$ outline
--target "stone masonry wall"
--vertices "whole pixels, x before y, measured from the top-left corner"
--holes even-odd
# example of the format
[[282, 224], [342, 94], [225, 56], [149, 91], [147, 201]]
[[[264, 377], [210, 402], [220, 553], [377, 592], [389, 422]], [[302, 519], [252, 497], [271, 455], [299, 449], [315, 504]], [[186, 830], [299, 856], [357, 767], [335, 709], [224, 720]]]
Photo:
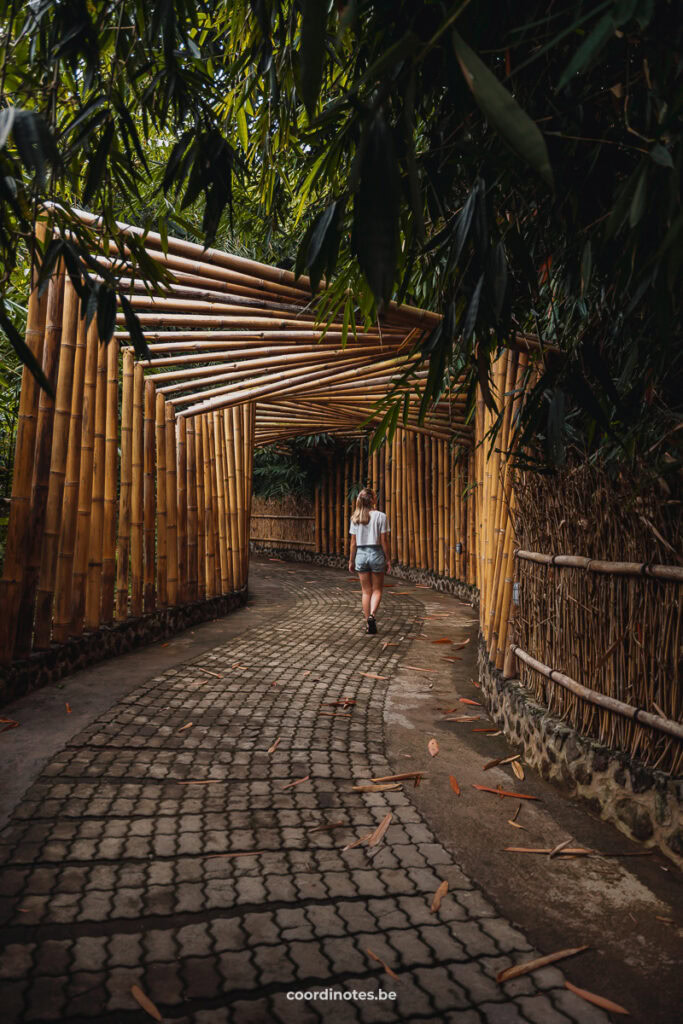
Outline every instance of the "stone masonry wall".
[[86, 633], [62, 645], [55, 645], [48, 650], [34, 653], [27, 660], [17, 661], [4, 668], [0, 668], [0, 706], [38, 688], [57, 681], [65, 676], [98, 662], [133, 650], [137, 648], [172, 636], [202, 622], [224, 616], [247, 602], [247, 586], [231, 594], [155, 611], [142, 616]]
[[518, 679], [504, 679], [501, 672], [490, 664], [485, 645], [479, 640], [479, 678], [490, 715], [512, 744], [523, 751], [525, 762], [544, 778], [558, 784], [571, 795], [584, 801], [594, 813], [613, 824], [625, 835], [650, 847], [657, 847], [679, 866], [683, 868], [683, 832], [680, 821], [680, 807], [683, 796], [683, 780], [644, 766], [623, 752], [612, 750], [582, 735], [551, 714], [533, 699]]

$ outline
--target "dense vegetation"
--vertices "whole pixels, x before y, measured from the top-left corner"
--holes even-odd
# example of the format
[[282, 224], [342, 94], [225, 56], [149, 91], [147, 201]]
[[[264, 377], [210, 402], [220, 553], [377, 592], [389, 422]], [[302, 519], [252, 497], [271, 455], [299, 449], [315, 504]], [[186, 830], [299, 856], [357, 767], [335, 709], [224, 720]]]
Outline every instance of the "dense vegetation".
[[[5, 302], [0, 313], [2, 328], [22, 358], [26, 359], [11, 300], [38, 208], [45, 198], [65, 204], [52, 215], [61, 232], [41, 255], [43, 278], [61, 256], [104, 338], [112, 331], [117, 290], [138, 347], [145, 345], [114, 268], [98, 283], [88, 258], [88, 231], [68, 213], [72, 201], [99, 213], [110, 228], [117, 217], [235, 248], [237, 238], [248, 251], [328, 280], [319, 315], [339, 314], [349, 325], [373, 318], [390, 297], [441, 310], [444, 323], [420, 343], [430, 371], [425, 403], [437, 398], [447, 382], [465, 371], [468, 394], [479, 380], [488, 399], [489, 367], [498, 347], [517, 330], [533, 333], [543, 345], [540, 374], [518, 427], [527, 450], [550, 466], [563, 464], [568, 444], [612, 466], [671, 475], [679, 470], [683, 210], [681, 206], [681, 23], [675, 3], [664, 0], [441, 2], [437, 0], [147, 0], [35, 0], [29, 5], [0, 1], [0, 244]], [[151, 281], [160, 273], [134, 245], [132, 259]], [[397, 422], [398, 405], [389, 395], [385, 427]]]

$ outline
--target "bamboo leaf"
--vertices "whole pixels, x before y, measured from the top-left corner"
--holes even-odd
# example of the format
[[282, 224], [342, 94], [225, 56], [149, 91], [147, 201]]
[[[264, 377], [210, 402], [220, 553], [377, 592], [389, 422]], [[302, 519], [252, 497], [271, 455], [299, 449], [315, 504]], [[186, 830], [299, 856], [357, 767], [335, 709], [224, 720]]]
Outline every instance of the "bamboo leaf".
[[43, 390], [47, 392], [53, 398], [54, 392], [43, 372], [42, 368], [24, 339], [19, 333], [6, 312], [3, 303], [0, 307], [0, 325], [20, 360], [24, 364]]
[[546, 965], [578, 954], [589, 948], [588, 944], [577, 947], [564, 949], [548, 955], [540, 957], [523, 964], [508, 968], [498, 974], [496, 980], [500, 983], [504, 982], [531, 972]]
[[448, 881], [444, 880], [439, 886], [436, 891], [431, 904], [430, 913], [434, 914], [440, 909], [441, 903], [448, 891]]
[[156, 1006], [142, 990], [138, 985], [132, 985], [130, 991], [134, 999], [149, 1016], [158, 1021], [162, 1021], [162, 1015]]
[[353, 249], [378, 305], [388, 302], [391, 297], [396, 270], [399, 243], [398, 224], [400, 201], [400, 180], [392, 132], [383, 114], [380, 110], [366, 127], [360, 162], [360, 184], [354, 199], [352, 239]]
[[301, 24], [300, 67], [300, 84], [302, 96], [309, 118], [313, 119], [323, 78], [325, 51], [325, 34], [328, 4], [325, 0], [303, 0]]

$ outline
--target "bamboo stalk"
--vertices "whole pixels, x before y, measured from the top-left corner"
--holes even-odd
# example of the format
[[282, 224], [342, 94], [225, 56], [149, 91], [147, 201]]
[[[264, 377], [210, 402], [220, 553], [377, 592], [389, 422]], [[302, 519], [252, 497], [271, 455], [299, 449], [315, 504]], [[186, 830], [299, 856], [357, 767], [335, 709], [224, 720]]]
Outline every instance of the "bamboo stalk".
[[215, 456], [212, 445], [212, 460], [216, 468], [215, 479], [217, 500], [220, 566], [220, 594], [226, 594], [230, 592], [230, 582], [231, 560], [229, 552], [228, 525], [226, 510], [227, 475], [224, 453], [225, 444], [223, 435], [222, 414], [217, 412], [213, 416], [213, 429], [212, 436], [215, 446]]
[[91, 520], [97, 380], [98, 374], [98, 357], [100, 346], [96, 321], [93, 320], [88, 330], [87, 341], [81, 438], [81, 451], [76, 531], [73, 570], [71, 630], [76, 637], [82, 633], [84, 622]]
[[204, 600], [207, 595], [206, 534], [206, 516], [204, 470], [204, 424], [203, 417], [199, 416], [195, 418], [195, 461], [197, 504], [197, 558], [198, 600]]
[[179, 603], [178, 556], [177, 493], [177, 463], [176, 422], [173, 407], [165, 403], [166, 442], [165, 446], [166, 466], [166, 532], [167, 578], [167, 595], [169, 605], [173, 606]]
[[321, 529], [321, 515], [320, 492], [321, 488], [319, 482], [314, 489], [314, 521], [315, 549], [316, 553], [321, 553], [321, 542], [322, 538]]
[[187, 586], [186, 601], [196, 601], [198, 594], [198, 512], [197, 489], [196, 458], [195, 425], [196, 418], [187, 419], [186, 435], [187, 491]]
[[143, 505], [144, 495], [144, 374], [141, 366], [137, 363], [134, 368], [133, 385], [132, 451], [131, 466], [131, 510], [130, 533], [130, 570], [131, 578], [130, 611], [132, 616], [137, 617], [141, 615], [143, 610], [143, 582], [144, 562], [143, 539], [144, 515]]
[[407, 506], [409, 533], [409, 564], [416, 567], [419, 563], [419, 543], [418, 532], [419, 528], [416, 518], [416, 503], [417, 485], [415, 477], [416, 473], [416, 462], [415, 447], [416, 439], [414, 435], [407, 434], [408, 479]]
[[239, 529], [238, 518], [239, 514], [236, 481], [235, 450], [238, 440], [234, 434], [231, 410], [227, 409], [222, 411], [227, 471], [227, 503], [229, 542], [231, 565], [230, 575], [231, 581], [230, 590], [235, 591], [239, 585]]
[[157, 603], [160, 608], [165, 608], [168, 604], [167, 504], [166, 422], [165, 405], [163, 396], [155, 394], [155, 420], [157, 497], [156, 518], [156, 593]]
[[244, 431], [243, 412], [246, 407], [240, 406], [227, 411], [232, 414], [232, 426], [235, 457], [235, 485], [236, 507], [237, 542], [236, 548], [237, 554], [237, 562], [234, 573], [235, 577], [235, 590], [240, 589], [243, 583], [244, 553], [246, 538], [246, 513], [244, 467]]
[[438, 572], [442, 577], [445, 573], [445, 530], [446, 526], [445, 515], [445, 489], [444, 442], [437, 441], [438, 477]]
[[52, 609], [56, 577], [65, 483], [69, 433], [78, 326], [78, 297], [71, 283], [69, 279], [65, 282], [61, 346], [55, 403], [47, 501], [40, 571], [36, 596], [34, 647], [38, 649], [47, 648], [50, 642], [52, 625]]
[[108, 624], [113, 620], [114, 614], [116, 567], [116, 505], [118, 481], [118, 439], [119, 415], [118, 385], [119, 351], [118, 341], [111, 339], [107, 345], [107, 383], [105, 437], [105, 467], [103, 521], [102, 583], [101, 590], [101, 622]]
[[426, 518], [424, 512], [424, 492], [425, 470], [425, 448], [424, 439], [419, 436], [416, 438], [417, 448], [417, 485], [415, 495], [416, 501], [419, 501], [419, 526], [418, 530], [419, 548], [419, 563], [421, 569], [428, 569], [427, 552], [427, 541]]
[[342, 520], [343, 540], [343, 555], [348, 558], [350, 551], [350, 536], [348, 528], [348, 521], [349, 517], [348, 513], [349, 497], [349, 469], [350, 461], [349, 454], [347, 451], [344, 456], [344, 471], [342, 502], [341, 501], [343, 518]]
[[117, 550], [116, 559], [116, 620], [123, 621], [128, 617], [128, 609], [131, 533], [131, 508], [133, 441], [132, 437], [133, 422], [134, 362], [132, 352], [123, 352], [122, 369], [121, 442], [120, 484]]
[[105, 436], [106, 427], [107, 377], [107, 345], [100, 342], [98, 346], [93, 445], [93, 470], [85, 602], [85, 628], [92, 631], [98, 629], [101, 623], [101, 606], [104, 532], [104, 505], [106, 445]]
[[336, 525], [335, 536], [335, 553], [339, 554], [343, 554], [344, 546], [343, 520], [344, 502], [342, 491], [342, 468], [341, 461], [337, 460], [336, 469], [336, 491], [335, 514]]
[[187, 419], [179, 417], [176, 421], [177, 464], [177, 539], [178, 563], [178, 604], [184, 604], [188, 599], [188, 579], [187, 575], [188, 563], [188, 504], [187, 481]]
[[212, 462], [210, 442], [210, 429], [211, 417], [207, 415], [201, 417], [202, 425], [204, 472], [205, 533], [206, 557], [206, 598], [214, 597], [219, 591], [216, 579], [216, 509], [214, 499], [214, 489], [212, 485]]
[[[18, 414], [11, 501], [2, 578], [0, 582], [0, 606], [3, 612], [0, 618], [0, 663], [9, 663], [13, 653], [23, 584], [30, 524], [30, 513], [39, 395], [39, 384], [25, 365], [23, 370]], [[32, 288], [29, 298], [25, 342], [38, 363], [42, 364], [48, 293], [39, 296], [37, 288], [37, 267], [33, 267]], [[36, 242], [43, 243], [46, 234], [44, 222], [36, 224]]]
[[143, 607], [145, 612], [152, 612], [156, 606], [155, 581], [155, 554], [156, 513], [155, 490], [156, 461], [155, 444], [155, 417], [156, 397], [154, 381], [147, 379], [144, 386], [143, 491], [143, 533], [144, 551], [143, 574]]

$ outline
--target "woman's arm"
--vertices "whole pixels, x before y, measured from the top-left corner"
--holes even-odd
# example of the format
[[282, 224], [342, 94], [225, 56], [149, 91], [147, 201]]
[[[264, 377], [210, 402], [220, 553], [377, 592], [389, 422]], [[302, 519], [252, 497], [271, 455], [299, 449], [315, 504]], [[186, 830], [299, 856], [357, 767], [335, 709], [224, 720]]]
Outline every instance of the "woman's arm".
[[390, 549], [389, 544], [389, 537], [388, 533], [382, 533], [380, 536], [381, 545], [386, 559], [386, 572], [391, 573]]
[[356, 536], [352, 533], [351, 538], [350, 545], [349, 562], [348, 566], [349, 572], [354, 572], [355, 557], [357, 546]]

